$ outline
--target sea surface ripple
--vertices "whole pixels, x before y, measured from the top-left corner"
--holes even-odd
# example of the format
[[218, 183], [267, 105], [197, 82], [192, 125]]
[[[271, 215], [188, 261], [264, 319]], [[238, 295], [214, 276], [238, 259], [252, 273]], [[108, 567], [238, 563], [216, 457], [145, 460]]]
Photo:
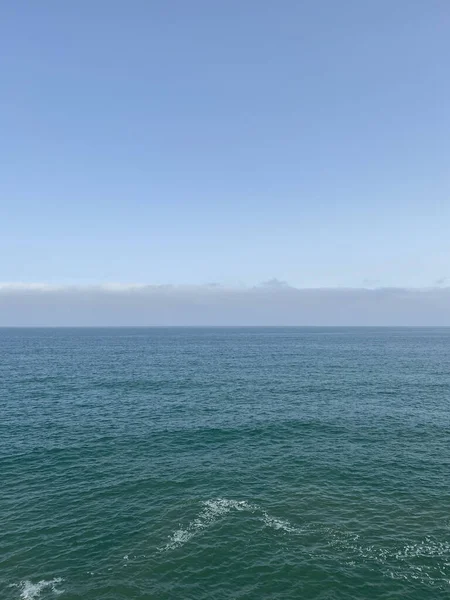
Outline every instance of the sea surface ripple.
[[438, 600], [450, 597], [450, 328], [107, 328], [103, 329], [0, 329], [0, 598], [7, 600], [92, 600], [165, 599], [170, 600], [273, 599], [363, 600], [378, 599]]

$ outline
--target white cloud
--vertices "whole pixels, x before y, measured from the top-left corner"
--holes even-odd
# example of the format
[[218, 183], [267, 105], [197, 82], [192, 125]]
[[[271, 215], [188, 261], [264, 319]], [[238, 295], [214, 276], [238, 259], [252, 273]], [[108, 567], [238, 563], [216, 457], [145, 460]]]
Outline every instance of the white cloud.
[[62, 285], [39, 283], [0, 283], [0, 326], [48, 326], [183, 325], [450, 325], [450, 288], [440, 287], [421, 289], [389, 288], [367, 289], [334, 288], [306, 289], [294, 288], [277, 281], [276, 285], [272, 283], [254, 287], [188, 286], [132, 284]]

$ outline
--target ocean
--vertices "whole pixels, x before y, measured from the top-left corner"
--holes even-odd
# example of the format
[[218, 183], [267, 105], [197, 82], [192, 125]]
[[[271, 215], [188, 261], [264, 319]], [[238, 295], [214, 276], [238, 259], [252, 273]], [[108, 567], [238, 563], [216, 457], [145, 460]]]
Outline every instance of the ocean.
[[202, 600], [299, 600], [442, 599], [450, 597], [450, 328], [70, 328], [64, 329], [0, 329], [0, 597], [4, 600], [118, 600], [133, 599]]

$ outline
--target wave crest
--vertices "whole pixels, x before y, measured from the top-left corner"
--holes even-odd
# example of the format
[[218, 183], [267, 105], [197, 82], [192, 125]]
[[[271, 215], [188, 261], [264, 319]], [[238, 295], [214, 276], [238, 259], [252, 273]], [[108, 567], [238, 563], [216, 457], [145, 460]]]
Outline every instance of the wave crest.
[[263, 509], [257, 505], [243, 500], [234, 500], [220, 498], [201, 502], [203, 508], [195, 519], [188, 524], [186, 528], [180, 528], [170, 535], [167, 544], [159, 550], [164, 551], [171, 550], [183, 545], [199, 532], [211, 526], [226, 515], [233, 511], [245, 511], [254, 514], [258, 514], [259, 518], [265, 526], [278, 530], [291, 533], [300, 533], [299, 529], [291, 524], [287, 521], [273, 517]]
[[59, 577], [50, 580], [42, 580], [36, 583], [33, 583], [29, 580], [24, 580], [17, 584], [12, 584], [11, 588], [12, 587], [18, 587], [20, 590], [20, 600], [33, 600], [36, 598], [40, 597], [42, 591], [46, 589], [51, 590], [54, 594], [59, 595], [65, 591], [57, 588], [56, 586], [64, 580]]

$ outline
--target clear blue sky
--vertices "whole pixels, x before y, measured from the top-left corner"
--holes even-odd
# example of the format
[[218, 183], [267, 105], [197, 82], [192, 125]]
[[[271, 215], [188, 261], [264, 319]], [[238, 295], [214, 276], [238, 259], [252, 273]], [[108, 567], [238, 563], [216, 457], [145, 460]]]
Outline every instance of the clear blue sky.
[[446, 0], [225, 0], [134, 0], [16, 1], [0, 5], [0, 167], [0, 281], [66, 283], [123, 282], [252, 284], [275, 277], [300, 287], [335, 286], [428, 286], [450, 276], [450, 3]]

